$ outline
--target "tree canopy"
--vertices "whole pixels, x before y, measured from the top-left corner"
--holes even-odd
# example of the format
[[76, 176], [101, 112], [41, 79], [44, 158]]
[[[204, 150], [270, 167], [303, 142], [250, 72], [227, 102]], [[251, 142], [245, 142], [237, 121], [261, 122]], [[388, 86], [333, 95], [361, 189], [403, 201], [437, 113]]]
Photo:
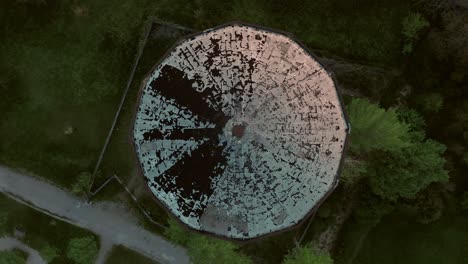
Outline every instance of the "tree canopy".
[[372, 103], [365, 99], [356, 98], [351, 100], [347, 107], [348, 112], [351, 125], [350, 144], [351, 142], [351, 151], [356, 153], [363, 152], [368, 152], [375, 149], [384, 150], [398, 150], [408, 145], [405, 139], [407, 136], [408, 130], [408, 126], [399, 121], [397, 113], [395, 109], [390, 109], [386, 110], [380, 107], [376, 104]]
[[443, 182], [448, 180], [448, 174], [444, 167], [445, 161], [442, 155], [446, 149], [444, 145], [431, 139], [425, 139], [425, 121], [416, 111], [406, 108], [385, 110], [374, 104], [364, 99], [353, 99], [349, 105], [348, 110], [352, 129], [350, 139], [352, 153], [372, 153], [366, 161], [366, 166], [360, 170], [368, 176], [371, 189], [376, 194], [385, 199], [394, 200], [401, 198], [414, 198], [418, 192], [434, 182]]
[[448, 173], [444, 168], [445, 160], [442, 155], [446, 149], [444, 145], [436, 141], [426, 138], [424, 130], [426, 126], [423, 118], [414, 110], [402, 108], [398, 110], [398, 115], [400, 122], [406, 124], [408, 128], [407, 137], [407, 146], [398, 150], [388, 151], [378, 151], [374, 153], [369, 161], [370, 165], [368, 171], [372, 191], [383, 198], [391, 200], [395, 200], [399, 198], [414, 198], [417, 193], [427, 187], [430, 183], [437, 182], [444, 182], [448, 180]]
[[391, 200], [395, 200], [400, 197], [405, 198], [414, 198], [417, 192], [428, 186], [432, 182], [444, 182], [448, 180], [448, 173], [444, 168], [445, 161], [442, 155], [445, 150], [445, 146], [433, 140], [428, 139], [422, 142], [413, 143], [410, 146], [398, 151], [392, 152], [383, 152], [377, 153], [373, 156], [372, 165], [368, 168], [370, 183], [373, 192], [384, 198]]

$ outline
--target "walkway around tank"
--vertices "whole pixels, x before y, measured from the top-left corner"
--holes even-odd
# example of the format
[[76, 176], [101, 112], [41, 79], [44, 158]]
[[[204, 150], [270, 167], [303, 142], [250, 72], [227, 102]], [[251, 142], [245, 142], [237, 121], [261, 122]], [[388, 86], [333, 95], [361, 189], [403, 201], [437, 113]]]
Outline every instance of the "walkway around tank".
[[[175, 263], [179, 264], [190, 263], [189, 256], [184, 248], [172, 244], [163, 238], [144, 229], [138, 225], [136, 218], [123, 209], [114, 204], [102, 203], [91, 205], [85, 203], [71, 194], [37, 178], [26, 175], [0, 165], [0, 192], [4, 193], [16, 200], [36, 209], [53, 217], [92, 231], [101, 237], [101, 243], [108, 249], [112, 245], [123, 245], [162, 264], [171, 263]], [[98, 258], [98, 262], [103, 261], [106, 252], [102, 252]]]

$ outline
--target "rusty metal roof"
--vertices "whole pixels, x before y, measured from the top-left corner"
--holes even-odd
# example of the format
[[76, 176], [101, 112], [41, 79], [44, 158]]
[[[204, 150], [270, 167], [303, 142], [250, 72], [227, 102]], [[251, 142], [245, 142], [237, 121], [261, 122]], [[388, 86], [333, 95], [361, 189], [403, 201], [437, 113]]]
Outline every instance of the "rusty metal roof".
[[335, 187], [348, 127], [334, 82], [328, 72], [299, 44], [286, 35], [251, 26], [236, 23], [205, 31], [179, 42], [160, 62], [145, 80], [135, 121], [133, 134], [137, 155], [149, 187], [159, 201], [163, 204], [182, 222], [194, 229], [234, 239], [251, 239], [296, 225]]

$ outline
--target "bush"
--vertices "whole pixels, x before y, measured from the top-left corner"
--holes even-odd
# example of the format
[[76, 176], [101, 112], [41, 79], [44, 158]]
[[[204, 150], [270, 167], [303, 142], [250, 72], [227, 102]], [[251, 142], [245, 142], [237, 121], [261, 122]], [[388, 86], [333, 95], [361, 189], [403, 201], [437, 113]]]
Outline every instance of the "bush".
[[69, 243], [67, 249], [67, 257], [73, 261], [78, 264], [92, 264], [96, 258], [98, 254], [98, 247], [94, 237], [90, 236], [87, 237], [71, 239]]
[[305, 246], [296, 248], [291, 251], [284, 259], [283, 264], [333, 264], [333, 261], [329, 254], [325, 252], [321, 252], [315, 248], [310, 244]]
[[419, 37], [421, 30], [429, 26], [429, 22], [419, 13], [411, 13], [403, 19], [402, 24], [402, 33], [404, 40], [403, 53], [408, 54], [412, 52], [414, 43]]
[[249, 264], [253, 263], [249, 258], [243, 254], [236, 252], [238, 246], [230, 242], [222, 240], [212, 238], [207, 236], [201, 235], [193, 235], [190, 239], [188, 246], [188, 252], [194, 264], [216, 263], [231, 264]]
[[426, 113], [435, 113], [439, 112], [443, 105], [443, 97], [438, 93], [431, 93], [423, 95], [420, 99], [420, 103], [422, 110]]
[[26, 264], [26, 260], [21, 256], [15, 252], [14, 251], [10, 251], [2, 250], [4, 251], [0, 251], [0, 263], [3, 264]]
[[169, 219], [169, 228], [164, 232], [171, 240], [188, 248], [188, 252], [194, 264], [216, 263], [235, 264], [249, 264], [253, 262], [245, 255], [237, 252], [239, 246], [230, 242], [213, 238], [198, 234], [189, 232], [188, 230], [184, 230], [175, 220]]
[[58, 249], [52, 246], [46, 245], [48, 246], [43, 247], [39, 252], [40, 256], [42, 257], [45, 262], [49, 263], [53, 261], [58, 255]]
[[92, 180], [92, 176], [91, 173], [87, 172], [83, 172], [79, 174], [75, 183], [74, 183], [72, 187], [72, 191], [76, 194], [82, 194], [87, 192], [90, 186]]

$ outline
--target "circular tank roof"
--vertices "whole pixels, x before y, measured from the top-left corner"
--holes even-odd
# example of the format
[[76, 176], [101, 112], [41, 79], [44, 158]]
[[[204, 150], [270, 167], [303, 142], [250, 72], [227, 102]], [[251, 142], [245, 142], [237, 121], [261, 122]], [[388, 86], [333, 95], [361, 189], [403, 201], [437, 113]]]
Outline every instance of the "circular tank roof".
[[133, 135], [136, 152], [145, 178], [150, 189], [158, 200], [182, 222], [194, 229], [234, 239], [250, 239], [294, 226], [314, 210], [336, 185], [348, 128], [335, 84], [330, 75], [300, 44], [285, 34], [236, 23], [208, 30], [178, 42], [153, 70], [144, 82], [135, 121]]

